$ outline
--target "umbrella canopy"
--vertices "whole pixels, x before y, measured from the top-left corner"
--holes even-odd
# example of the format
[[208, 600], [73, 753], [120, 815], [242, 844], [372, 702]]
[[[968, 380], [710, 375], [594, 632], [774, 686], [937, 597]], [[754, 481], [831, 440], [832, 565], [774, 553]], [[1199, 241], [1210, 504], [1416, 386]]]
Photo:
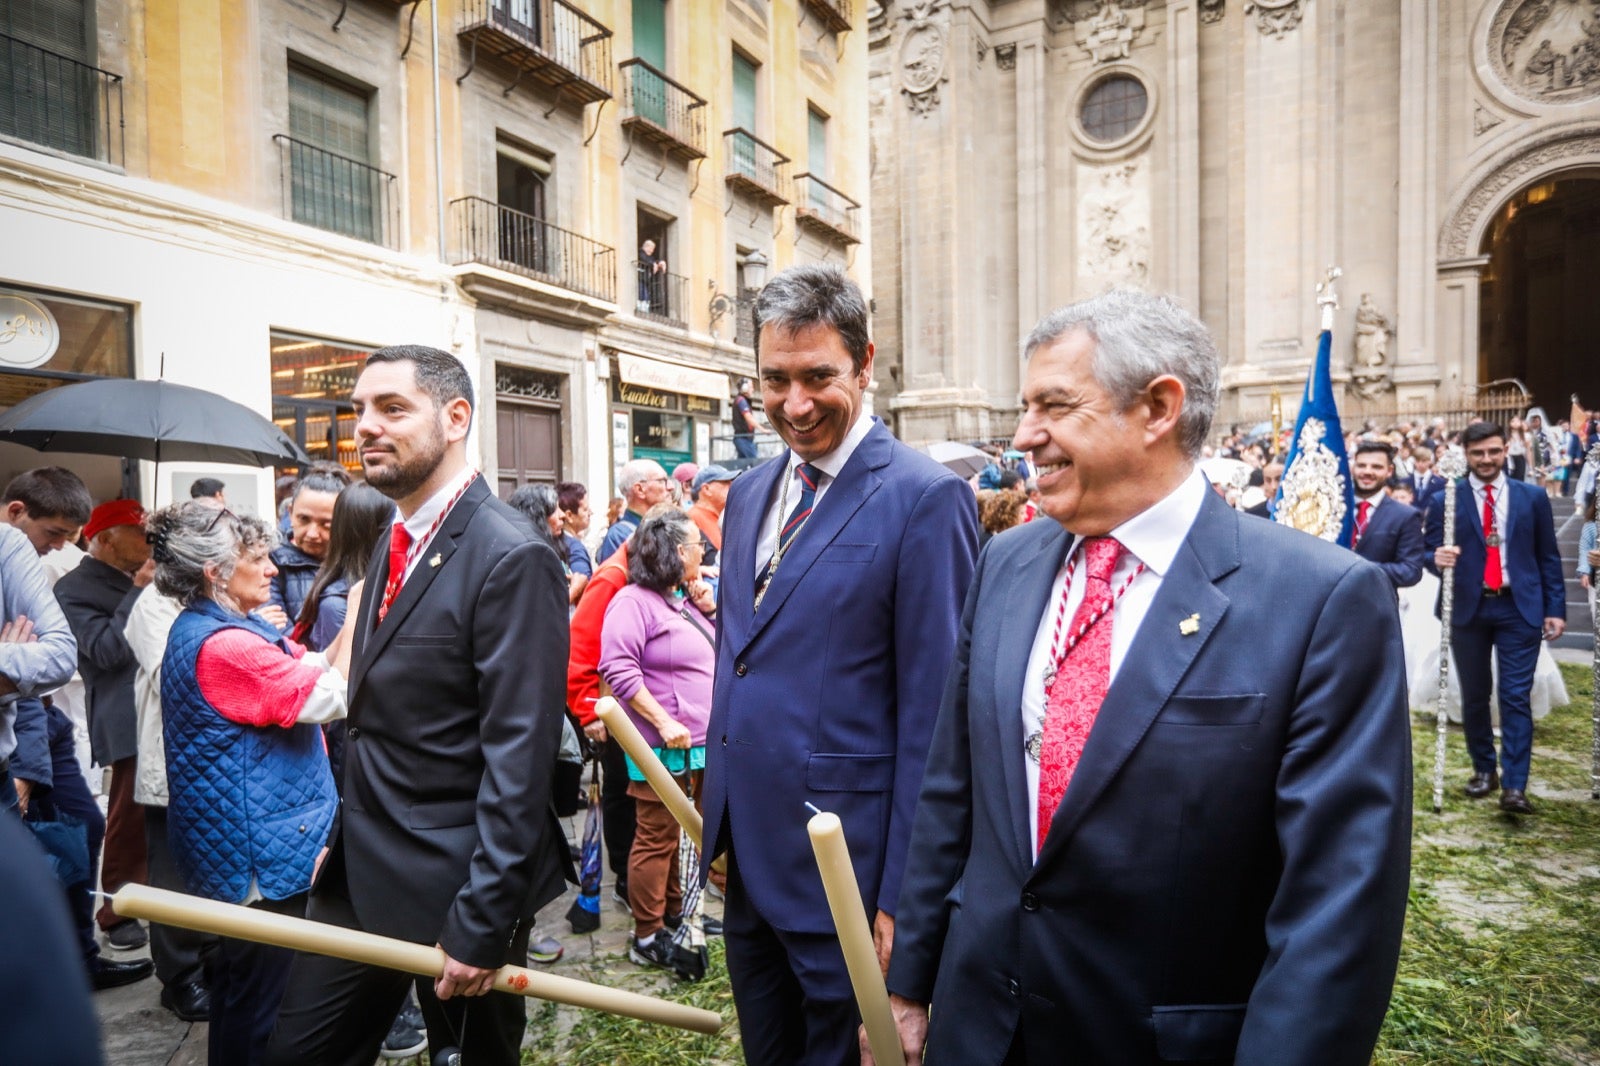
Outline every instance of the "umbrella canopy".
[[924, 445], [919, 450], [963, 478], [968, 478], [981, 472], [985, 466], [994, 461], [992, 457], [980, 450], [969, 445], [951, 441], [943, 441]]
[[243, 405], [206, 391], [162, 381], [103, 379], [55, 388], [28, 398], [0, 415], [0, 439], [39, 450], [111, 455], [161, 462], [202, 461], [261, 467], [282, 463], [309, 464], [308, 455], [273, 423]]

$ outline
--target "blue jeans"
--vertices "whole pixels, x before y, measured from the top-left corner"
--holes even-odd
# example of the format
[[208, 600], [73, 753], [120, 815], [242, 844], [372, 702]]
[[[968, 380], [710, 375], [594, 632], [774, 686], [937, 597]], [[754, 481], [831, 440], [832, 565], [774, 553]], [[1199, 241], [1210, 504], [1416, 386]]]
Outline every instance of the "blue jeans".
[[733, 441], [737, 457], [742, 458], [755, 458], [758, 454], [753, 435], [741, 435], [735, 434]]

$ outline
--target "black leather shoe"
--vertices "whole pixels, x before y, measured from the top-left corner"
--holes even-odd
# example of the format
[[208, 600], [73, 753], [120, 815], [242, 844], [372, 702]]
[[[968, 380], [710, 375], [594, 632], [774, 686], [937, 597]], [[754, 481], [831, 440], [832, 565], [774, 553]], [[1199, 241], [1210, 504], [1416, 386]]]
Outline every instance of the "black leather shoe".
[[160, 1004], [185, 1022], [200, 1022], [209, 1020], [211, 1003], [209, 991], [203, 983], [197, 981], [179, 985], [164, 987], [160, 996]]
[[90, 967], [91, 985], [96, 992], [130, 984], [150, 977], [154, 971], [153, 962], [148, 959], [136, 960], [124, 962], [114, 961], [101, 957], [94, 960]]
[[141, 924], [136, 920], [129, 919], [117, 924], [106, 931], [106, 939], [110, 946], [119, 950], [136, 950], [148, 945], [148, 935]]
[[1505, 812], [1521, 815], [1532, 815], [1535, 810], [1527, 798], [1524, 790], [1508, 788], [1502, 791], [1499, 802], [1500, 809]]
[[1475, 772], [1469, 780], [1464, 789], [1466, 796], [1476, 799], [1485, 797], [1499, 787], [1499, 781], [1495, 771]]

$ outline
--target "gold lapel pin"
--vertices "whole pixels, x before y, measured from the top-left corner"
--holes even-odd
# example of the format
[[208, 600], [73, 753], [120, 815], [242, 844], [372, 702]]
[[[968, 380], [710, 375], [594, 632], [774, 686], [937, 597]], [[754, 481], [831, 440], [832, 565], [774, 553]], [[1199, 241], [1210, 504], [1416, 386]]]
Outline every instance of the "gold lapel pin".
[[429, 559], [429, 563], [430, 567], [439, 567], [442, 563], [442, 553], [437, 553]]
[[1181, 621], [1178, 628], [1181, 634], [1186, 636], [1193, 635], [1198, 632], [1199, 628], [1200, 616], [1196, 613]]

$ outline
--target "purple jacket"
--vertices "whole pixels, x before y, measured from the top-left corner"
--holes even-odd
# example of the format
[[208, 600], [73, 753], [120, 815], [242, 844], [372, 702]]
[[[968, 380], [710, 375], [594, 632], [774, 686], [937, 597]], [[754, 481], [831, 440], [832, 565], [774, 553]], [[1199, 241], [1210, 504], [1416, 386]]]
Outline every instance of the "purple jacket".
[[630, 584], [619, 590], [606, 609], [602, 632], [599, 672], [652, 747], [663, 746], [659, 732], [630, 706], [629, 701], [645, 687], [669, 715], [690, 730], [692, 746], [704, 746], [711, 706], [714, 665], [714, 625], [686, 601], [679, 601], [693, 621], [680, 616], [680, 609], [659, 593]]

